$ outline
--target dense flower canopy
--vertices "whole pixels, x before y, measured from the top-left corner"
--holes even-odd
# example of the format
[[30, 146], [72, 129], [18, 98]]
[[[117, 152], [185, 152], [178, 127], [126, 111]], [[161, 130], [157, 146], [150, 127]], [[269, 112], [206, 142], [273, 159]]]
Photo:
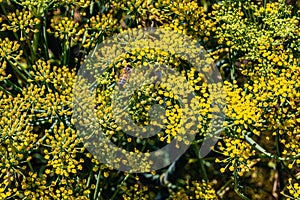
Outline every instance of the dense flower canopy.
[[[294, 1], [247, 1], [145, 0], [93, 0], [89, 1], [57, 0], [0, 0], [0, 195], [0, 199], [241, 199], [300, 199], [300, 65], [300, 49], [299, 4]], [[140, 47], [141, 41], [136, 41], [136, 47], [114, 59], [102, 74], [97, 75], [96, 94], [92, 106], [82, 108], [82, 112], [93, 109], [104, 135], [120, 147], [133, 153], [147, 153], [161, 148], [177, 138], [183, 141], [190, 127], [196, 126], [195, 137], [188, 150], [169, 167], [147, 173], [120, 172], [106, 163], [102, 163], [91, 153], [78, 135], [80, 131], [76, 129], [74, 118], [74, 92], [79, 68], [99, 44], [114, 35], [145, 27], [155, 27], [185, 35], [206, 49], [208, 55], [204, 58], [205, 62], [215, 65], [222, 75], [223, 84], [209, 84], [204, 77], [187, 59], [176, 52]], [[122, 102], [115, 109], [112, 102], [115, 89], [127, 84], [128, 80], [140, 82], [145, 74], [126, 74], [125, 69], [129, 66], [148, 66], [156, 76], [156, 83], [145, 84], [131, 95], [129, 103], [125, 104], [116, 95], [115, 102]], [[154, 137], [143, 139], [127, 135], [120, 124], [127, 124], [127, 121], [117, 120], [115, 114], [120, 112], [127, 108], [133, 122], [140, 127], [145, 127], [149, 124], [163, 122], [166, 126]], [[211, 127], [212, 113], [224, 112], [225, 117], [221, 127], [213, 132], [221, 133], [216, 144], [205, 158], [201, 158], [199, 150]], [[178, 77], [169, 76], [165, 81], [155, 69], [159, 65], [165, 65], [178, 72]], [[212, 106], [213, 102], [210, 96], [219, 88], [223, 88], [227, 95], [217, 94], [226, 100], [217, 108]], [[166, 108], [163, 116], [157, 116], [157, 121], [151, 121], [151, 109], [154, 104]], [[175, 92], [180, 94], [191, 93], [195, 96], [187, 110]], [[192, 90], [184, 90], [178, 87], [174, 93], [171, 86], [186, 81]], [[184, 122], [184, 112], [198, 119], [197, 124]], [[135, 161], [146, 169], [150, 169], [151, 163]], [[162, 47], [169, 42], [167, 33], [164, 41], [160, 41]], [[206, 76], [215, 73], [204, 68]], [[192, 56], [192, 48], [185, 53]], [[87, 123], [90, 119], [77, 119]], [[114, 159], [118, 164], [121, 158]]]

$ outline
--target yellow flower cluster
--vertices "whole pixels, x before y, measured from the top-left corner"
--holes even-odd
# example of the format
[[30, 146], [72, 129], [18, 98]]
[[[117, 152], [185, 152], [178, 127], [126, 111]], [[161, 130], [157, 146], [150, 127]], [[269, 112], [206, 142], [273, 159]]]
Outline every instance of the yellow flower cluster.
[[[129, 1], [119, 0], [114, 0], [110, 2], [114, 9], [114, 13], [122, 12], [122, 17], [120, 20], [121, 26], [121, 30], [135, 26], [135, 27], [139, 27], [143, 26], [145, 27], [154, 26], [155, 23], [160, 23], [162, 24], [166, 16], [162, 13], [161, 13], [159, 9], [155, 8], [151, 1], [147, 0], [148, 1], [134, 0]], [[155, 5], [157, 4], [156, 2]]]
[[39, 59], [33, 67], [34, 71], [30, 72], [32, 79], [27, 80], [38, 84], [30, 84], [26, 90], [24, 90], [23, 95], [31, 100], [32, 104], [35, 105], [34, 109], [36, 113], [36, 118], [42, 118], [41, 121], [47, 121], [51, 123], [60, 119], [67, 120], [68, 124], [66, 125], [71, 125], [70, 119], [72, 112], [71, 113], [72, 103], [72, 89], [75, 79], [75, 71], [69, 71], [69, 69], [65, 67], [60, 68], [52, 67], [49, 61], [47, 62], [40, 60]]
[[55, 0], [54, 2], [58, 5], [64, 5], [71, 6], [71, 8], [86, 8], [92, 4], [90, 3], [96, 3], [100, 0], [93, 1], [87, 0]]
[[288, 194], [287, 194], [283, 192], [282, 193], [286, 198], [288, 200], [296, 199], [296, 200], [300, 198], [300, 187], [299, 183], [293, 183], [291, 178], [288, 180], [289, 184], [286, 189], [287, 189]]
[[200, 6], [196, 1], [176, 1], [172, 3], [168, 1], [162, 1], [160, 7], [166, 7], [165, 9], [167, 10], [165, 14], [173, 17], [169, 17], [169, 21], [164, 24], [163, 27], [170, 27], [174, 30], [176, 30], [181, 33], [190, 34], [194, 37], [201, 38], [206, 42], [210, 37], [211, 33], [216, 31], [215, 27], [217, 23], [212, 21], [205, 12], [205, 8]]
[[165, 1], [159, 0], [156, 2], [136, 0], [127, 1], [121, 0], [113, 1], [112, 0], [112, 4], [115, 9], [114, 12], [118, 12], [122, 11], [124, 14], [121, 19], [120, 22], [122, 29], [126, 28], [137, 27], [154, 27], [156, 26], [167, 27], [177, 31], [180, 33], [187, 33], [195, 37], [200, 37], [207, 41], [210, 37], [211, 33], [216, 31], [215, 25], [218, 24], [212, 20], [207, 17], [209, 16], [205, 13], [205, 9], [201, 6], [195, 0], [173, 1]]
[[16, 41], [12, 41], [8, 38], [4, 38], [6, 39], [0, 39], [0, 60], [7, 59], [7, 60], [14, 59], [19, 60], [23, 53], [23, 51], [18, 49], [20, 49], [20, 44]]
[[[299, 18], [292, 14], [292, 7], [284, 3], [275, 2], [273, 3], [267, 3], [265, 8], [260, 5], [253, 4], [255, 2], [246, 1], [244, 4], [236, 2], [230, 3], [225, 1], [218, 5], [214, 6], [213, 15], [220, 26], [217, 27], [216, 35], [214, 37], [218, 39], [218, 44], [230, 47], [231, 51], [239, 52], [240, 56], [239, 60], [245, 59], [249, 61], [260, 62], [254, 66], [248, 63], [247, 66], [243, 65], [240, 66], [243, 71], [243, 74], [250, 76], [256, 75], [258, 76], [262, 73], [267, 73], [264, 66], [270, 64], [278, 66], [286, 66], [290, 55], [292, 54], [291, 50], [295, 48], [295, 42], [299, 41], [296, 33], [299, 29], [298, 24]], [[287, 40], [293, 40], [290, 45], [289, 49], [286, 48]], [[249, 18], [249, 13], [254, 13], [252, 18]], [[272, 13], [268, 12], [272, 9]]]
[[76, 8], [84, 8], [88, 7], [91, 3], [95, 3], [98, 1], [92, 1], [86, 0], [88, 1], [82, 0], [43, 0], [26, 0], [24, 1], [20, 0], [16, 0], [18, 3], [25, 7], [34, 8], [38, 8], [42, 10], [47, 8], [50, 5], [55, 6], [53, 7], [60, 6], [70, 6], [73, 10], [76, 6]]
[[[236, 132], [239, 136], [246, 132], [251, 130], [255, 133], [253, 134], [259, 135], [259, 131], [251, 129], [250, 130], [251, 126], [259, 129], [260, 125], [259, 120], [260, 122], [261, 109], [257, 105], [258, 103], [257, 99], [253, 99], [254, 95], [250, 93], [248, 94], [241, 88], [239, 88], [236, 81], [233, 82], [235, 83], [231, 84], [229, 82], [225, 82], [227, 98], [227, 101], [226, 116], [228, 116], [230, 120], [225, 123], [226, 127], [228, 126], [230, 130]], [[243, 86], [247, 88], [247, 85]]]
[[[219, 4], [215, 4], [211, 13], [218, 25], [216, 32], [212, 35], [217, 41], [219, 48], [214, 49], [211, 54], [216, 61], [221, 70], [228, 70], [227, 75], [223, 73], [233, 84], [224, 83], [227, 94], [227, 107], [225, 111], [227, 119], [224, 124], [223, 142], [218, 143], [221, 147], [219, 152], [228, 157], [222, 161], [218, 159], [215, 161], [229, 163], [220, 170], [225, 172], [228, 166], [231, 171], [236, 171], [243, 175], [258, 161], [250, 156], [263, 154], [268, 157], [284, 161], [287, 169], [294, 170], [299, 163], [299, 113], [298, 109], [299, 105], [299, 66], [298, 50], [299, 38], [299, 16], [295, 12], [294, 8], [283, 1], [266, 3], [263, 7], [261, 2], [246, 1], [242, 3], [238, 2], [223, 1]], [[238, 157], [244, 152], [246, 153], [245, 158]], [[230, 165], [232, 155], [236, 160]], [[239, 159], [246, 161], [245, 163], [238, 163]], [[239, 169], [240, 164], [245, 170]]]
[[38, 139], [38, 134], [34, 133], [33, 127], [31, 123], [33, 119], [33, 115], [28, 111], [31, 106], [24, 98], [19, 95], [15, 97], [7, 95], [0, 91], [0, 122], [1, 146], [0, 150], [1, 162], [0, 166], [1, 172], [1, 176], [0, 180], [1, 187], [0, 192], [3, 199], [12, 195], [17, 192], [20, 185], [19, 181], [26, 178], [24, 174], [28, 169], [27, 162], [30, 162], [31, 158], [30, 154], [34, 149], [36, 147], [36, 143]]
[[[7, 96], [1, 92], [1, 125], [2, 139], [1, 144], [4, 145], [1, 152], [9, 152], [2, 155], [2, 170], [6, 177], [4, 177], [3, 182], [7, 189], [3, 189], [2, 194], [9, 197], [16, 188], [19, 192], [16, 195], [21, 198], [25, 195], [34, 199], [50, 196], [61, 199], [69, 198], [73, 199], [78, 198], [86, 199], [86, 195], [89, 194], [89, 190], [85, 187], [85, 183], [75, 180], [79, 171], [83, 169], [84, 160], [76, 156], [86, 150], [79, 145], [80, 141], [77, 137], [75, 131], [71, 128], [72, 88], [75, 72], [71, 72], [66, 68], [51, 67], [50, 62], [46, 62], [39, 60], [32, 68], [30, 81], [35, 83], [23, 89], [22, 96], [20, 94], [16, 97]], [[31, 162], [35, 162], [35, 155], [43, 156], [42, 160], [45, 164], [44, 172], [42, 176], [32, 172], [35, 167]], [[52, 124], [49, 129], [36, 128], [42, 124]], [[44, 150], [33, 155], [33, 152], [38, 149]], [[20, 192], [21, 187], [24, 192]], [[17, 183], [21, 181], [21, 184]]]
[[117, 19], [113, 18], [112, 14], [108, 13], [108, 14], [97, 15], [90, 18], [89, 19], [89, 23], [85, 27], [85, 28], [88, 32], [87, 31], [85, 35], [87, 40], [83, 41], [82, 41], [84, 49], [85, 48], [94, 48], [100, 38], [101, 41], [103, 37], [111, 36], [117, 28]]
[[[37, 32], [40, 30], [36, 29], [35, 30], [35, 26], [41, 23], [39, 18], [36, 18], [33, 12], [29, 11], [24, 8], [25, 9], [19, 10], [14, 11], [16, 12], [9, 13], [7, 16], [8, 21], [9, 19], [9, 24], [2, 23], [2, 31], [8, 30], [12, 30], [14, 32], [18, 32], [16, 31], [20, 30], [22, 31], [22, 35], [20, 36], [28, 36], [29, 33], [32, 32]], [[21, 37], [21, 41], [23, 40], [22, 37]]]
[[215, 191], [211, 185], [207, 183], [203, 182], [202, 183], [197, 181], [186, 181], [187, 183], [186, 187], [184, 187], [180, 188], [178, 192], [174, 192], [172, 191], [169, 199], [175, 199], [173, 200], [180, 199], [184, 200], [195, 199], [206, 199], [213, 200], [218, 199], [218, 196], [217, 196]]
[[142, 186], [137, 183], [128, 187], [129, 186], [124, 186], [121, 188], [124, 192], [124, 194], [122, 196], [123, 199], [126, 200], [137, 200], [142, 199], [140, 200], [145, 200], [153, 198], [153, 194], [150, 193], [147, 186]]
[[72, 45], [69, 43], [73, 42], [77, 42], [82, 34], [84, 33], [84, 30], [79, 28], [79, 23], [70, 18], [66, 17], [61, 17], [57, 22], [55, 19], [51, 19], [51, 25], [50, 25], [54, 31], [51, 31], [51, 29], [46, 30], [50, 33], [54, 33], [54, 36], [57, 37], [62, 40], [66, 40], [65, 45]]
[[227, 158], [220, 161], [217, 157], [216, 162], [220, 163], [218, 162], [229, 163], [226, 165], [227, 166], [220, 169], [220, 170], [223, 174], [228, 167], [230, 171], [237, 171], [237, 172], [239, 176], [243, 176], [245, 172], [249, 172], [250, 171], [252, 162], [249, 158], [254, 155], [256, 151], [252, 149], [251, 145], [243, 139], [239, 139], [225, 138], [224, 140], [223, 138], [225, 145], [223, 146], [220, 142], [218, 143], [220, 150], [224, 156], [228, 157]]
[[5, 81], [3, 80], [11, 78], [11, 74], [9, 74], [7, 75], [5, 71], [5, 70], [7, 66], [7, 62], [6, 61], [2, 61], [2, 63], [0, 67], [0, 82]]
[[[170, 86], [162, 84], [150, 84], [147, 86], [143, 86], [139, 92], [133, 96], [132, 102], [136, 102], [129, 106], [132, 106], [129, 111], [133, 119], [136, 123], [140, 123], [148, 125], [149, 121], [149, 114], [148, 112], [152, 104], [158, 104], [166, 106], [166, 119], [161, 120], [166, 124], [166, 128], [164, 132], [167, 134], [167, 137], [162, 134], [159, 134], [160, 140], [163, 141], [167, 139], [168, 142], [170, 142], [172, 137], [178, 136], [178, 132], [182, 132], [182, 128], [180, 128], [180, 119], [182, 116], [182, 112], [184, 112], [179, 105], [171, 105], [178, 100], [176, 100], [176, 96], [173, 91], [175, 90], [170, 90]], [[111, 105], [107, 105], [108, 98], [110, 98], [113, 90], [104, 90], [102, 86], [100, 91], [97, 97], [99, 105], [98, 104], [97, 110], [102, 110], [102, 112], [99, 112], [101, 119], [103, 116], [103, 125], [106, 124], [105, 127], [115, 127], [115, 130], [117, 130], [121, 127], [114, 125], [112, 111], [116, 113], [122, 113], [122, 110], [112, 110]], [[102, 81], [104, 86], [111, 88], [110, 86], [115, 84], [118, 80], [114, 74], [119, 72], [109, 73], [103, 73], [103, 78], [106, 77]], [[131, 62], [134, 63], [138, 66], [144, 58], [142, 55], [144, 55], [143, 51], [139, 52], [135, 50], [135, 54], [130, 57], [133, 61]], [[207, 116], [208, 111], [209, 113], [209, 103], [201, 100], [203, 109], [206, 108], [206, 111], [202, 111], [203, 121]], [[159, 60], [165, 60], [165, 56], [161, 57], [156, 55], [154, 56], [151, 52], [147, 52], [147, 56], [151, 58], [152, 56], [159, 62]], [[171, 75], [168, 81], [172, 84], [176, 86], [180, 80], [179, 78], [175, 79], [171, 79]], [[126, 65], [126, 61], [118, 61], [117, 66], [122, 65]], [[138, 79], [143, 76], [136, 75], [131, 77], [131, 82], [136, 78]], [[201, 79], [197, 79], [192, 83], [197, 84], [201, 83]], [[206, 93], [207, 92], [205, 88], [201, 92]], [[116, 69], [109, 69], [112, 71], [119, 71]], [[194, 109], [198, 106], [196, 101]], [[126, 104], [120, 107], [126, 108]], [[179, 93], [184, 91], [177, 90]], [[201, 123], [206, 124], [202, 121]], [[192, 77], [193, 75], [189, 75]], [[190, 127], [186, 127], [187, 129]]]
[[[50, 28], [47, 29], [47, 32], [54, 35], [54, 37], [59, 38], [62, 44], [63, 55], [63, 60], [62, 64], [67, 65], [67, 61], [70, 53], [70, 49], [75, 46], [79, 46], [79, 51], [82, 52], [88, 53], [88, 51], [95, 47], [98, 42], [103, 40], [106, 37], [110, 36], [116, 31], [117, 27], [117, 19], [113, 18], [112, 14], [108, 13], [104, 13], [100, 15], [92, 15], [91, 17], [87, 17], [87, 12], [78, 10], [79, 9], [72, 10], [71, 16], [69, 12], [62, 12], [63, 9], [58, 9], [52, 13], [54, 14], [50, 21]], [[82, 62], [82, 58], [75, 57], [75, 61], [80, 63]], [[83, 24], [82, 22], [86, 22]]]

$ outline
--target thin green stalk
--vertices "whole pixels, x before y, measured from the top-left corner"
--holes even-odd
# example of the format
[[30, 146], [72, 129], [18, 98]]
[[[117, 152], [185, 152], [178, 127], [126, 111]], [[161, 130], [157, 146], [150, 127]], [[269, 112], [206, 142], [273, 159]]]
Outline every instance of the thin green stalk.
[[93, 1], [90, 5], [89, 12], [91, 13], [89, 13], [91, 16], [94, 9], [94, 6], [95, 2]]
[[228, 180], [217, 192], [217, 195], [221, 197], [224, 190], [232, 183], [233, 183], [234, 179], [232, 179]]
[[235, 75], [234, 77], [235, 71], [235, 67], [234, 63], [232, 59], [233, 55], [233, 52], [230, 51], [234, 51], [229, 47], [229, 52], [228, 50], [229, 58], [229, 62], [231, 63], [231, 67], [230, 76], [232, 80], [235, 80]]
[[[276, 168], [277, 170], [279, 181], [279, 183], [278, 188], [279, 186], [278, 195], [278, 199], [281, 200], [282, 198], [282, 194], [280, 193], [284, 188], [284, 179], [282, 170], [282, 166], [281, 161], [277, 160], [276, 164], [277, 164]], [[276, 146], [277, 156], [280, 157], [281, 157], [281, 154], [282, 150], [280, 146], [279, 136], [279, 132], [277, 130], [276, 135]]]
[[132, 174], [128, 173], [120, 184], [118, 185], [116, 190], [111, 198], [111, 200], [114, 200], [120, 189], [129, 177], [129, 176]]
[[[31, 39], [29, 37], [25, 37], [25, 39], [27, 45], [30, 50], [30, 52], [33, 52], [33, 49], [31, 43]], [[22, 34], [25, 36], [26, 34], [26, 33], [22, 28], [21, 33]], [[16, 36], [17, 40], [19, 40], [18, 36]], [[27, 57], [25, 58], [29, 59], [29, 57]], [[22, 51], [25, 52], [27, 51]], [[28, 54], [26, 55], [28, 56]]]
[[234, 190], [238, 195], [239, 197], [245, 200], [250, 200], [250, 199], [240, 192], [238, 186], [238, 181], [237, 166], [237, 162], [235, 162], [234, 167]]
[[0, 90], [4, 92], [9, 95], [13, 95], [12, 94], [1, 86], [0, 85]]
[[288, 166], [286, 166], [282, 161], [281, 164], [283, 168], [283, 170], [287, 173], [295, 180], [297, 180], [297, 178], [293, 172], [293, 171], [288, 168]]
[[99, 170], [99, 172], [97, 176], [96, 188], [95, 189], [93, 199], [96, 199], [98, 191], [100, 180], [102, 170]]
[[15, 0], [12, 0], [12, 2], [13, 2], [20, 6], [24, 6], [23, 5]]
[[280, 156], [277, 156], [280, 154], [274, 155], [272, 155], [272, 154], [268, 152], [256, 142], [249, 136], [250, 134], [251, 133], [246, 133], [244, 136], [246, 141], [253, 147], [264, 154], [265, 155], [270, 158], [274, 158], [276, 160], [285, 161], [292, 160], [296, 159], [300, 157], [300, 154], [298, 154], [294, 156], [291, 158], [284, 158]]
[[5, 81], [4, 79], [4, 83], [8, 84], [8, 85], [12, 86], [16, 89], [19, 90], [17, 91], [21, 93], [22, 91], [22, 89], [12, 82], [10, 80], [6, 79]]
[[200, 164], [202, 173], [203, 175], [204, 180], [207, 182], [208, 182], [208, 179], [206, 169], [204, 165], [204, 163], [202, 159], [199, 159]]
[[3, 3], [0, 4], [0, 5], [3, 12], [7, 17], [7, 12], [5, 8]]
[[201, 174], [203, 174], [203, 177], [206, 182], [208, 182], [208, 178], [205, 166], [204, 165], [204, 161], [201, 157], [200, 159], [200, 153], [199, 146], [197, 145], [193, 145], [193, 147], [194, 147], [197, 154], [197, 155], [201, 169]]
[[55, 2], [55, 0], [54, 0], [50, 2], [49, 2], [46, 8], [44, 9], [47, 10], [52, 6], [53, 6], [53, 5]]
[[12, 57], [12, 58], [14, 61], [15, 62], [19, 65], [22, 70], [23, 68], [23, 70], [26, 74], [28, 77], [32, 78], [32, 77], [29, 72], [25, 69], [23, 67], [21, 64], [16, 58]]
[[43, 22], [44, 20], [43, 29], [43, 37], [44, 41], [45, 51], [46, 60], [49, 60], [48, 44], [47, 36], [46, 25], [47, 27], [46, 15], [47, 11], [46, 9], [44, 13], [44, 17]]
[[33, 62], [37, 61], [34, 59], [36, 59], [36, 55], [38, 47], [39, 40], [40, 36], [40, 31], [39, 33], [41, 25], [39, 24], [38, 24], [34, 27], [37, 31], [38, 29], [38, 32], [35, 32], [33, 38], [33, 46], [32, 50], [33, 49], [32, 56], [32, 60]]
[[[24, 45], [21, 45], [21, 49], [23, 50], [23, 55], [25, 56], [26, 62], [27, 60], [29, 65], [30, 64], [30, 60], [31, 61], [27, 52], [28, 50], [25, 49]], [[17, 34], [15, 32], [13, 33], [15, 37], [17, 40], [17, 41], [21, 41], [20, 40]], [[29, 44], [29, 48], [31, 48], [30, 42]], [[25, 39], [27, 43], [29, 42], [27, 41], [29, 40]]]
[[32, 172], [34, 172], [34, 170], [30, 161], [27, 161], [29, 167]]
[[18, 75], [20, 75], [23, 79], [23, 80], [27, 82], [27, 77], [18, 69], [19, 68], [15, 66], [10, 60], [5, 57], [6, 60], [11, 66]]
[[65, 37], [63, 41], [63, 64], [62, 62], [63, 66], [66, 66], [68, 61], [69, 53], [69, 46], [66, 45], [66, 43], [69, 39], [65, 34]]
[[[30, 62], [29, 56], [27, 52], [27, 51], [23, 45], [21, 45], [22, 51], [23, 49], [23, 53], [25, 56], [27, 62], [28, 60], [28, 64], [32, 64]], [[19, 40], [19, 38], [17, 34], [15, 32], [14, 35], [17, 40], [18, 42]], [[31, 44], [29, 47], [31, 48]]]
[[[90, 187], [90, 183], [91, 179], [93, 173], [92, 172], [94, 171], [91, 170], [88, 177], [86, 185], [86, 188], [89, 188]], [[90, 198], [90, 194], [86, 195], [89, 197], [87, 198]]]
[[244, 136], [246, 141], [252, 146], [256, 149], [263, 153], [264, 154], [271, 158], [274, 158], [274, 154], [273, 156], [272, 154], [268, 152], [262, 147], [257, 143], [250, 137], [249, 136], [250, 133], [248, 133]]

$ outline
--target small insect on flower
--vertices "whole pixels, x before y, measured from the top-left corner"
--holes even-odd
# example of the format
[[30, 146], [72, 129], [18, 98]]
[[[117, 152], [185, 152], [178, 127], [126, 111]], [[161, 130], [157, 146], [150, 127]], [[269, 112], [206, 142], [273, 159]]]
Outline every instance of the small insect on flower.
[[132, 67], [131, 65], [127, 65], [126, 67], [122, 69], [120, 74], [119, 79], [118, 85], [122, 87], [123, 87], [127, 80], [129, 79], [132, 72]]
[[78, 10], [79, 9], [75, 9], [74, 14], [74, 21], [79, 22], [83, 21], [82, 20], [82, 16]]

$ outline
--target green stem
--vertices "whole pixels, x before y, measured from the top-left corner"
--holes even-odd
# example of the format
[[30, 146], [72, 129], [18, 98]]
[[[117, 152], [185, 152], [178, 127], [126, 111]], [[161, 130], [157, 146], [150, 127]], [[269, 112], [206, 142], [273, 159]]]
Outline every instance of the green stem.
[[[86, 185], [86, 188], [89, 188], [90, 187], [90, 183], [93, 172], [92, 174], [92, 170], [91, 170], [88, 177]], [[87, 198], [90, 199], [90, 194], [87, 194]], [[94, 199], [95, 199], [95, 198], [94, 197]]]
[[120, 184], [118, 185], [116, 190], [111, 198], [111, 200], [114, 200], [120, 189], [129, 177], [130, 175], [130, 173], [128, 173]]
[[3, 3], [0, 4], [0, 5], [3, 12], [7, 17], [7, 12], [5, 8]]
[[[21, 35], [23, 34], [27, 45], [30, 50], [28, 51], [31, 52], [32, 52], [32, 47], [30, 43], [30, 39], [28, 39], [28, 35], [25, 34], [27, 33], [23, 30], [19, 30], [21, 31]], [[26, 60], [28, 63], [29, 64], [33, 64], [29, 62], [31, 62], [31, 60], [27, 52], [28, 50], [25, 49], [24, 45], [21, 45], [22, 51], [23, 49], [23, 51], [24, 56], [25, 54]], [[20, 40], [17, 34], [15, 32], [14, 35], [18, 42]]]
[[217, 192], [217, 195], [221, 197], [224, 190], [232, 183], [233, 183], [233, 179], [228, 180]]
[[11, 1], [20, 6], [24, 6], [23, 5], [15, 0], [11, 0]]
[[26, 74], [28, 77], [32, 78], [32, 77], [29, 72], [25, 69], [23, 67], [19, 61], [15, 58], [13, 56], [13, 59], [12, 57], [13, 61], [17, 63], [20, 67]]
[[197, 155], [201, 169], [201, 174], [203, 174], [203, 177], [206, 182], [208, 182], [208, 178], [205, 166], [204, 165], [204, 161], [201, 157], [200, 159], [200, 153], [199, 146], [197, 145], [193, 145], [194, 148], [197, 154]]
[[250, 133], [248, 133], [244, 136], [245, 138], [245, 139], [248, 143], [259, 151], [271, 158], [274, 158], [274, 154], [273, 156], [272, 154], [268, 152], [262, 147], [257, 143], [250, 137], [249, 136]]
[[54, 5], [55, 1], [56, 0], [52, 0], [54, 1], [49, 2], [46, 8], [44, 9], [47, 10], [52, 6]]
[[[26, 33], [24, 29], [21, 29], [21, 35], [24, 35], [26, 42], [27, 45], [30, 50], [30, 52], [33, 52], [33, 49], [31, 44], [31, 40], [27, 34]], [[18, 37], [17, 39], [19, 40]]]
[[89, 174], [89, 176], [87, 182], [86, 187], [89, 188], [92, 175], [92, 169]]
[[[277, 160], [277, 168], [276, 166], [279, 180], [279, 183], [278, 188], [279, 186], [278, 195], [278, 199], [281, 200], [282, 198], [282, 196], [280, 192], [283, 190], [285, 184], [284, 183], [284, 179], [282, 169], [282, 165], [280, 160]], [[278, 130], [276, 133], [276, 146], [277, 156], [280, 157], [281, 157], [282, 147], [281, 149], [280, 142], [280, 136]]]
[[23, 80], [27, 82], [27, 77], [19, 70], [17, 66], [16, 66], [8, 59], [6, 58], [8, 57], [5, 57], [6, 61], [10, 64], [14, 71], [23, 78]]
[[34, 172], [34, 170], [30, 162], [31, 161], [27, 161], [28, 164], [31, 171]]
[[207, 172], [206, 171], [203, 160], [201, 159], [199, 159], [200, 164], [202, 173], [203, 173], [204, 180], [207, 182], [208, 182]]
[[97, 176], [96, 189], [95, 187], [94, 195], [93, 199], [96, 199], [98, 191], [100, 181], [101, 175], [102, 170], [99, 170], [99, 172]]
[[12, 82], [10, 80], [6, 79], [5, 81], [4, 79], [4, 83], [8, 84], [8, 85], [12, 86], [16, 89], [19, 90], [17, 91], [21, 93], [22, 91], [22, 89]]
[[246, 141], [253, 147], [267, 156], [267, 157], [272, 158], [278, 161], [278, 160], [283, 161], [285, 161], [297, 159], [300, 157], [300, 154], [298, 154], [292, 157], [288, 158], [283, 158], [285, 157], [277, 156], [280, 154], [274, 155], [268, 152], [256, 142], [249, 136], [250, 134], [249, 132], [244, 135]]
[[43, 29], [43, 36], [44, 42], [45, 52], [46, 60], [49, 60], [48, 44], [47, 36], [46, 25], [47, 27], [46, 15], [47, 11], [46, 9], [44, 13], [44, 17], [43, 22], [44, 20]]
[[1, 86], [0, 85], [0, 90], [4, 92], [9, 95], [13, 95], [12, 94]]
[[68, 39], [68, 36], [66, 39], [66, 35], [63, 41], [63, 61], [62, 65], [65, 66], [66, 66], [68, 57], [68, 54], [69, 48], [66, 44], [66, 43]]
[[89, 12], [91, 13], [89, 13], [91, 16], [94, 9], [94, 6], [95, 2], [93, 0], [92, 3], [90, 5]]
[[238, 195], [239, 197], [245, 200], [250, 200], [250, 199], [240, 192], [238, 186], [238, 181], [237, 166], [237, 162], [235, 162], [234, 167], [234, 190]]
[[38, 44], [40, 35], [40, 31], [39, 33], [41, 25], [39, 24], [38, 23], [35, 27], [36, 30], [38, 30], [38, 32], [35, 32], [33, 38], [33, 46], [32, 50], [33, 48], [32, 57], [32, 61], [34, 64], [36, 57], [37, 50], [38, 48]]

